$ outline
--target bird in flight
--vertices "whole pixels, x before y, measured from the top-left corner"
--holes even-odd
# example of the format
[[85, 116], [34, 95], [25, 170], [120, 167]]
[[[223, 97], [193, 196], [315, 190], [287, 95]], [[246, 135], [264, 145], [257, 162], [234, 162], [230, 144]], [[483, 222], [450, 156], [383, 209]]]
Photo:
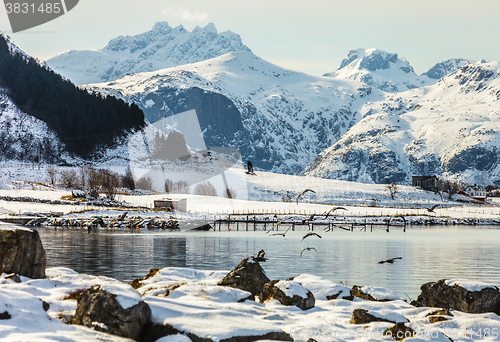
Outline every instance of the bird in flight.
[[395, 263], [393, 262], [398, 259], [402, 259], [402, 257], [395, 257], [393, 258], [392, 258], [384, 260], [377, 262], [380, 264], [389, 263], [393, 264], [391, 263]]
[[312, 214], [308, 219], [304, 219], [302, 220], [302, 224], [305, 224], [307, 220], [308, 221], [313, 221], [316, 215], [317, 214]]
[[289, 226], [284, 232], [280, 233], [276, 233], [272, 234], [272, 236], [279, 235], [283, 236], [284, 238], [285, 236], [285, 235], [288, 231], [288, 230], [292, 228], [292, 226]]
[[327, 212], [327, 213], [325, 217], [325, 220], [329, 215], [330, 213], [335, 211], [338, 210], [346, 210], [346, 211], [348, 210], [342, 207], [335, 207], [331, 209]]
[[311, 236], [316, 236], [320, 238], [323, 238], [320, 235], [314, 232], [310, 232], [306, 233], [303, 237], [301, 241], [302, 241], [308, 237]]
[[311, 192], [314, 193], [316, 192], [310, 189], [305, 189], [296, 196], [296, 201], [298, 205], [299, 198], [307, 192]]
[[434, 209], [438, 207], [439, 205], [440, 204], [435, 204], [437, 205], [434, 205], [430, 208], [426, 208], [428, 212], [434, 212]]
[[271, 228], [266, 232], [266, 234], [273, 230], [274, 228], [283, 222], [292, 217], [290, 216], [285, 218], [284, 219], [279, 221]]
[[303, 248], [300, 253], [300, 257], [301, 257], [304, 251], [307, 250], [313, 250], [318, 254], [317, 250], [313, 247], [305, 247], [307, 248]]

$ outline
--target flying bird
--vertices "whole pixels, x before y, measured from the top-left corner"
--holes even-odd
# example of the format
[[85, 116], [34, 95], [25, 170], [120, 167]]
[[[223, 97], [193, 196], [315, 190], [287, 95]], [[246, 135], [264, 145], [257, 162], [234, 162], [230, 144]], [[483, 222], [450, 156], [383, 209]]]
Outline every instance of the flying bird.
[[272, 236], [279, 235], [283, 236], [284, 238], [285, 236], [285, 235], [288, 231], [288, 230], [292, 228], [292, 226], [289, 226], [284, 232], [280, 233], [276, 233], [272, 234]]
[[310, 236], [316, 236], [320, 238], [323, 238], [320, 235], [314, 232], [310, 232], [306, 233], [303, 237], [301, 241], [302, 241], [306, 238]]
[[316, 249], [313, 247], [305, 247], [307, 248], [303, 248], [300, 253], [300, 257], [301, 257], [304, 251], [307, 250], [313, 250], [317, 253], [318, 253]]
[[260, 262], [264, 262], [269, 259], [265, 258], [265, 251], [263, 249], [259, 251], [257, 257], [253, 257], [254, 260]]
[[119, 221], [123, 221], [125, 218], [128, 212], [124, 212], [124, 213], [118, 216], [117, 220]]
[[348, 210], [342, 207], [335, 207], [331, 209], [327, 212], [327, 213], [325, 217], [325, 220], [329, 215], [330, 213], [335, 211], [336, 210], [346, 210], [346, 211]]
[[314, 193], [316, 192], [310, 189], [306, 189], [304, 190], [297, 195], [296, 198], [297, 206], [298, 204], [298, 202], [299, 198], [307, 192], [309, 191], [310, 192]]
[[313, 221], [315, 216], [316, 216], [316, 214], [312, 214], [308, 219], [304, 219], [302, 220], [302, 224], [305, 224], [306, 221]]
[[393, 262], [398, 259], [402, 259], [402, 257], [395, 257], [393, 258], [392, 258], [384, 260], [377, 262], [380, 264], [389, 263], [393, 264], [391, 263], [395, 263]]
[[292, 217], [290, 216], [282, 220], [277, 222], [274, 226], [267, 231], [266, 234], [273, 230], [274, 228], [283, 222]]
[[434, 205], [430, 208], [426, 208], [428, 212], [432, 212], [430, 213], [434, 212], [434, 209], [439, 206], [439, 204], [435, 204], [437, 205]]

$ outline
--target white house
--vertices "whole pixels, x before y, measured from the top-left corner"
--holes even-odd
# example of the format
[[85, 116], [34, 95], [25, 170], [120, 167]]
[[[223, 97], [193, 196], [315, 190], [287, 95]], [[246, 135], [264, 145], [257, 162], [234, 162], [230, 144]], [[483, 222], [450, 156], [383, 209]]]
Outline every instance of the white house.
[[475, 186], [467, 186], [464, 190], [465, 193], [469, 196], [475, 199], [484, 201], [486, 198], [486, 191], [483, 186], [477, 185], [473, 185]]

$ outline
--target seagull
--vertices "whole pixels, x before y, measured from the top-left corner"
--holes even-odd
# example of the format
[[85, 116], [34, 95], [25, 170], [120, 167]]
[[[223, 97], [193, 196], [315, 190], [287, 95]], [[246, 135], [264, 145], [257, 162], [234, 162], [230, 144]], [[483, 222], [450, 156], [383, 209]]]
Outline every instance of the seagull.
[[391, 219], [389, 220], [389, 224], [392, 220], [392, 219], [397, 218], [401, 218], [404, 222], [406, 225], [406, 220], [404, 216], [402, 215], [398, 215], [391, 217]]
[[331, 209], [327, 212], [327, 213], [325, 217], [325, 220], [329, 215], [330, 213], [335, 211], [336, 210], [346, 210], [346, 211], [348, 210], [342, 207], [335, 207]]
[[317, 253], [318, 253], [316, 249], [313, 247], [305, 247], [307, 248], [303, 248], [300, 253], [300, 257], [301, 257], [303, 252], [306, 250], [313, 250]]
[[393, 262], [398, 259], [402, 259], [402, 257], [395, 257], [393, 258], [392, 258], [384, 260], [377, 262], [380, 264], [389, 263], [393, 264], [391, 263], [395, 263]]
[[259, 251], [257, 257], [253, 257], [254, 260], [260, 262], [264, 262], [268, 259], [263, 256], [265, 256], [265, 252], [263, 249]]
[[301, 241], [302, 241], [306, 238], [310, 236], [316, 236], [320, 238], [323, 238], [320, 235], [314, 232], [310, 232], [306, 233], [303, 237]]
[[282, 233], [276, 233], [272, 234], [272, 236], [279, 235], [283, 235], [281, 236], [285, 237], [285, 235], [288, 231], [288, 230], [292, 228], [292, 226], [290, 226]]
[[274, 228], [283, 222], [292, 217], [290, 216], [282, 220], [277, 222], [274, 226], [267, 231], [266, 234], [273, 230]]
[[432, 212], [430, 213], [434, 212], [434, 209], [439, 206], [439, 204], [435, 204], [437, 205], [434, 205], [430, 208], [426, 208], [428, 212]]
[[313, 218], [317, 215], [316, 214], [312, 214], [308, 219], [304, 219], [302, 220], [302, 224], [305, 224], [306, 221], [311, 221], [315, 219]]
[[310, 189], [305, 189], [307, 190], [304, 190], [301, 192], [296, 196], [296, 201], [298, 205], [298, 202], [299, 198], [307, 192], [309, 192], [307, 191], [311, 192], [315, 193], [316, 192]]

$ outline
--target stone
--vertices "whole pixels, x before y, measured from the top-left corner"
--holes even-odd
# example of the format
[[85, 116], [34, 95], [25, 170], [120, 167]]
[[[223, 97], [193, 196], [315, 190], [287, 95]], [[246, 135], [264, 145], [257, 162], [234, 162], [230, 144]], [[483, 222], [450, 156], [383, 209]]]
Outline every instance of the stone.
[[395, 324], [396, 322], [388, 320], [383, 318], [377, 317], [371, 314], [365, 309], [358, 308], [353, 311], [353, 314], [350, 321], [350, 324], [367, 324], [373, 322], [387, 322]]
[[236, 267], [225, 276], [217, 285], [222, 286], [228, 286], [250, 292], [255, 296], [259, 296], [263, 288], [266, 283], [270, 282], [270, 279], [266, 276], [265, 272], [257, 261], [255, 261], [253, 257], [248, 257], [241, 260]]
[[484, 313], [491, 312], [500, 314], [500, 292], [498, 288], [493, 286], [484, 288], [480, 291], [470, 291], [456, 284], [449, 287], [444, 279], [439, 281], [426, 283], [421, 286], [421, 293], [415, 302], [414, 300], [411, 304], [418, 307], [435, 307], [456, 310], [467, 313]]
[[[265, 284], [260, 295], [260, 301], [264, 302], [271, 299], [276, 299], [282, 304], [288, 306], [294, 305], [303, 310], [307, 310], [313, 308], [315, 305], [315, 298], [313, 294], [299, 283], [295, 281], [284, 281], [274, 280]], [[305, 298], [297, 293], [297, 290], [306, 294]]]
[[383, 332], [383, 336], [387, 336], [392, 337], [397, 341], [401, 341], [407, 338], [415, 337], [416, 336], [416, 332], [412, 329], [411, 328], [406, 326], [405, 323], [399, 322], [401, 323], [397, 323], [392, 327], [387, 329]]
[[77, 302], [77, 306], [75, 314], [71, 322], [73, 324], [82, 325], [100, 331], [132, 339], [137, 340], [144, 327], [151, 319], [151, 308], [143, 301], [129, 308], [125, 309], [117, 302], [116, 295], [103, 290], [100, 285], [96, 285], [82, 293]]
[[45, 278], [46, 258], [46, 254], [39, 235], [36, 230], [22, 229], [0, 229], [0, 273], [12, 273], [34, 279]]
[[374, 301], [381, 302], [391, 301], [391, 299], [377, 299], [372, 296], [372, 295], [365, 293], [362, 291], [360, 286], [354, 285], [350, 291], [352, 297], [355, 297], [370, 301]]

